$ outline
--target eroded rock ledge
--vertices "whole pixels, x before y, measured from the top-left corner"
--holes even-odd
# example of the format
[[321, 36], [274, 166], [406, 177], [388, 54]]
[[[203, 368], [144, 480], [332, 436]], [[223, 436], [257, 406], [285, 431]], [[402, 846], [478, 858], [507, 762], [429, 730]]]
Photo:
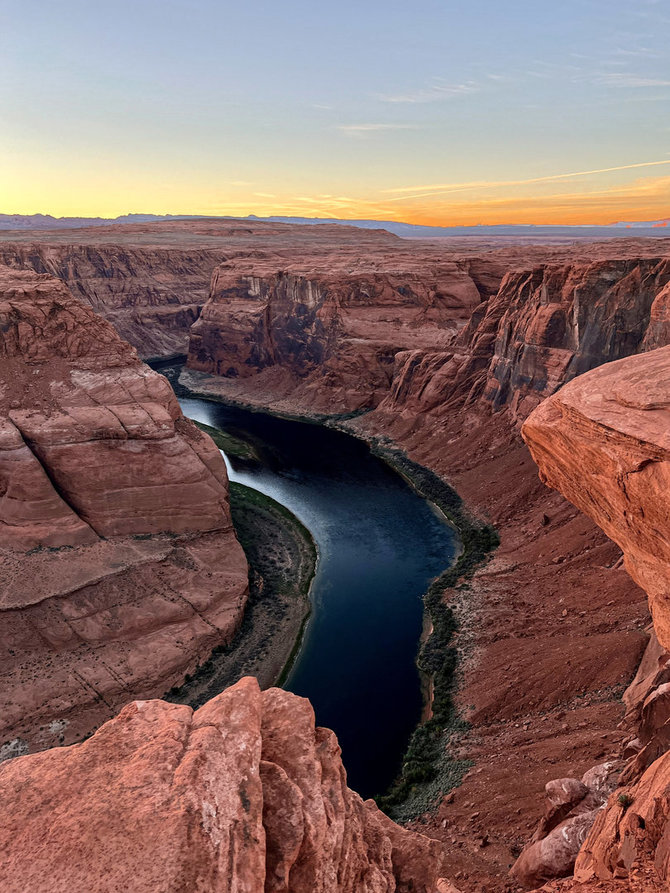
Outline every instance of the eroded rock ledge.
[[0, 767], [0, 888], [6, 893], [49, 893], [90, 890], [102, 893], [126, 889], [139, 893], [200, 890], [214, 893], [370, 893], [434, 893], [443, 857], [440, 843], [396, 826], [370, 801], [365, 802], [348, 788], [337, 741], [331, 730], [316, 728], [310, 702], [274, 688], [261, 694], [255, 679], [246, 677], [194, 713], [190, 708], [158, 701], [133, 702], [83, 744], [16, 759]]
[[49, 276], [0, 268], [0, 670], [4, 680], [0, 696], [0, 757], [76, 739], [109, 717], [130, 698], [161, 695], [218, 644], [231, 638], [240, 621], [247, 595], [247, 565], [231, 524], [225, 466], [213, 442], [182, 415], [169, 383], [140, 362], [134, 349], [120, 338], [111, 325], [73, 297], [63, 284]]
[[563, 494], [588, 515], [622, 548], [627, 571], [648, 593], [657, 636], [663, 646], [670, 649], [670, 506], [667, 497], [670, 474], [670, 346], [605, 365], [582, 376], [565, 386], [531, 415], [523, 427], [523, 435], [546, 483]]
[[622, 548], [627, 571], [647, 592], [656, 630], [636, 678], [626, 693], [626, 725], [633, 733], [622, 755], [629, 758], [605, 807], [593, 814], [594, 822], [577, 857], [574, 876], [577, 882], [624, 879], [646, 890], [664, 889], [670, 879], [670, 606], [670, 513], [667, 500], [670, 466], [670, 347], [605, 365], [576, 379], [538, 407], [525, 423], [522, 431], [544, 480], [590, 516]]

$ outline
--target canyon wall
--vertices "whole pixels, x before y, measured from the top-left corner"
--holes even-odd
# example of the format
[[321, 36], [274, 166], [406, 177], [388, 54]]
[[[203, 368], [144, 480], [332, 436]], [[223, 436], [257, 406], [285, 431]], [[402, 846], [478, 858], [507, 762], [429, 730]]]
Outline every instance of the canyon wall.
[[[273, 260], [243, 264], [239, 259], [219, 266], [214, 272], [209, 298], [200, 317], [191, 330], [187, 369], [227, 378], [230, 396], [287, 393], [306, 410], [344, 413], [373, 408], [386, 396], [392, 383], [397, 352], [411, 348], [426, 351], [445, 350], [482, 301], [497, 289], [505, 266], [500, 261], [480, 259], [454, 261], [406, 249], [364, 257], [338, 254], [313, 258], [311, 265], [303, 258], [278, 271]], [[187, 373], [188, 381], [197, 383], [208, 380]]]
[[183, 416], [168, 381], [145, 366], [109, 323], [71, 295], [61, 282], [46, 275], [0, 268], [0, 669], [4, 680], [0, 697], [0, 757], [79, 738], [131, 698], [161, 694], [238, 629], [247, 596], [247, 564], [229, 518], [227, 474], [220, 453], [211, 440]]
[[666, 498], [670, 475], [670, 346], [605, 365], [565, 386], [557, 395], [541, 404], [524, 424], [523, 433], [545, 483], [558, 490], [590, 517], [622, 548], [627, 571], [649, 595], [655, 630], [661, 644], [670, 651], [670, 510]]
[[[84, 227], [65, 231], [3, 232], [0, 238], [0, 264], [52, 275], [65, 283], [70, 291], [112, 322], [122, 337], [133, 345], [144, 359], [186, 353], [189, 329], [197, 318], [208, 294], [212, 271], [218, 263], [238, 258], [244, 267], [249, 265], [249, 258], [302, 256], [325, 248], [346, 249], [354, 243], [364, 251], [387, 248], [402, 241], [384, 231], [364, 231], [349, 227], [329, 226], [309, 227], [251, 221], [201, 219]], [[276, 259], [276, 270], [286, 261]]]
[[39, 273], [47, 273], [63, 281], [74, 294], [111, 322], [122, 337], [136, 348], [142, 357], [157, 357], [186, 352], [189, 329], [197, 318], [207, 296], [209, 279], [214, 268], [224, 255], [222, 250], [163, 248], [153, 246], [100, 244], [51, 244], [43, 242], [28, 244], [4, 244], [0, 242], [0, 263], [16, 269], [31, 269]]
[[629, 244], [528, 249], [526, 259], [508, 248], [473, 256], [418, 246], [358, 257], [327, 252], [293, 259], [278, 269], [276, 259], [237, 258], [220, 265], [214, 272], [208, 301], [191, 331], [185, 384], [249, 403], [271, 403], [286, 411], [321, 414], [344, 413], [379, 408], [391, 418], [448, 412], [456, 405], [481, 402], [497, 411], [504, 408], [517, 424], [548, 394], [591, 367], [660, 345], [670, 331], [667, 314], [670, 261], [656, 252], [658, 244], [633, 242]]
[[413, 351], [397, 354], [394, 380], [385, 408], [394, 415], [407, 409], [412, 412], [443, 411], [458, 402], [483, 402], [495, 411], [505, 408], [515, 422], [522, 422], [535, 406], [567, 381], [598, 365], [664, 344], [670, 332], [667, 307], [670, 260], [666, 257], [620, 257], [614, 245], [610, 250], [615, 256], [599, 258], [594, 248], [596, 259], [564, 264], [549, 264], [507, 273], [496, 295], [478, 310], [449, 351]]
[[186, 706], [150, 701], [132, 702], [84, 743], [16, 759], [0, 766], [0, 886], [5, 893], [56, 893], [60, 891], [201, 891], [225, 893], [435, 893], [442, 861], [442, 847], [438, 842], [394, 825], [371, 801], [365, 802], [348, 788], [336, 738], [331, 731], [316, 727], [310, 702], [275, 688], [261, 693], [255, 679], [245, 678], [195, 712]]

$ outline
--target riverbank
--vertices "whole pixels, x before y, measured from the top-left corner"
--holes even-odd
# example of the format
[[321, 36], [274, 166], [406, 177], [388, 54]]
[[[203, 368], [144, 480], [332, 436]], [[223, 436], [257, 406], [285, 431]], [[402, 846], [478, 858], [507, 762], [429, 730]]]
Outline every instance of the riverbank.
[[317, 547], [309, 531], [289, 510], [264, 494], [238, 483], [230, 483], [230, 499], [233, 524], [249, 564], [249, 598], [240, 628], [230, 644], [215, 648], [210, 658], [179, 686], [167, 693], [166, 700], [198, 707], [243, 676], [255, 676], [263, 689], [280, 683], [296, 653], [310, 609], [309, 593], [318, 558]]

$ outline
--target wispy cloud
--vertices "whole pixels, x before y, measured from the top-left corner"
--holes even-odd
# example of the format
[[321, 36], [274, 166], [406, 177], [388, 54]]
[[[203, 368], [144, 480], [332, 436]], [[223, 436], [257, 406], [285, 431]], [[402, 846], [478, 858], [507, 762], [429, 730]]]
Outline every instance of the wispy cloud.
[[589, 170], [556, 174], [539, 177], [510, 180], [488, 181], [476, 181], [457, 183], [429, 184], [420, 186], [396, 188], [384, 190], [387, 194], [404, 194], [387, 201], [394, 202], [473, 189], [484, 189], [501, 187], [553, 182], [587, 176], [619, 171], [670, 165], [670, 159], [655, 161], [643, 162]]
[[595, 83], [600, 85], [627, 88], [639, 88], [670, 87], [670, 80], [647, 77], [626, 73], [609, 73], [600, 75], [595, 78]]
[[389, 131], [406, 130], [415, 130], [420, 129], [417, 125], [409, 124], [377, 123], [362, 123], [364, 124], [337, 125], [335, 128], [345, 135], [351, 137], [362, 137], [372, 133]]
[[658, 58], [659, 54], [649, 47], [644, 46], [634, 47], [625, 47], [619, 46], [614, 50], [614, 54], [623, 57], [645, 57]]
[[455, 84], [446, 82], [441, 79], [435, 79], [428, 86], [415, 90], [397, 94], [381, 94], [376, 98], [389, 103], [403, 103], [418, 104], [445, 101], [456, 97], [480, 92], [481, 86], [473, 81], [469, 81]]

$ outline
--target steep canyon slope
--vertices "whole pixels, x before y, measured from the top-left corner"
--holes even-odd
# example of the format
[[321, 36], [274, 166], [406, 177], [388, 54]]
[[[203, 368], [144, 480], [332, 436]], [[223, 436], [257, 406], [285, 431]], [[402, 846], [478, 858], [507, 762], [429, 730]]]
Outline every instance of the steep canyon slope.
[[120, 339], [112, 326], [71, 295], [62, 283], [47, 275], [0, 268], [0, 670], [3, 678], [0, 709], [0, 755], [10, 755], [80, 738], [132, 697], [160, 695], [220, 643], [229, 639], [239, 624], [247, 596], [247, 564], [230, 522], [226, 468], [214, 443], [183, 416], [168, 381], [141, 363], [134, 349]]
[[221, 262], [273, 254], [278, 251], [301, 254], [319, 248], [335, 250], [357, 242], [365, 252], [388, 247], [400, 240], [385, 232], [363, 232], [345, 227], [305, 227], [247, 221], [203, 219], [92, 227], [63, 231], [3, 232], [0, 241], [0, 263], [16, 269], [31, 269], [39, 273], [48, 273], [64, 282], [74, 294], [112, 322], [121, 336], [135, 347], [143, 358], [186, 353], [189, 328], [197, 318], [207, 297], [212, 271]]

